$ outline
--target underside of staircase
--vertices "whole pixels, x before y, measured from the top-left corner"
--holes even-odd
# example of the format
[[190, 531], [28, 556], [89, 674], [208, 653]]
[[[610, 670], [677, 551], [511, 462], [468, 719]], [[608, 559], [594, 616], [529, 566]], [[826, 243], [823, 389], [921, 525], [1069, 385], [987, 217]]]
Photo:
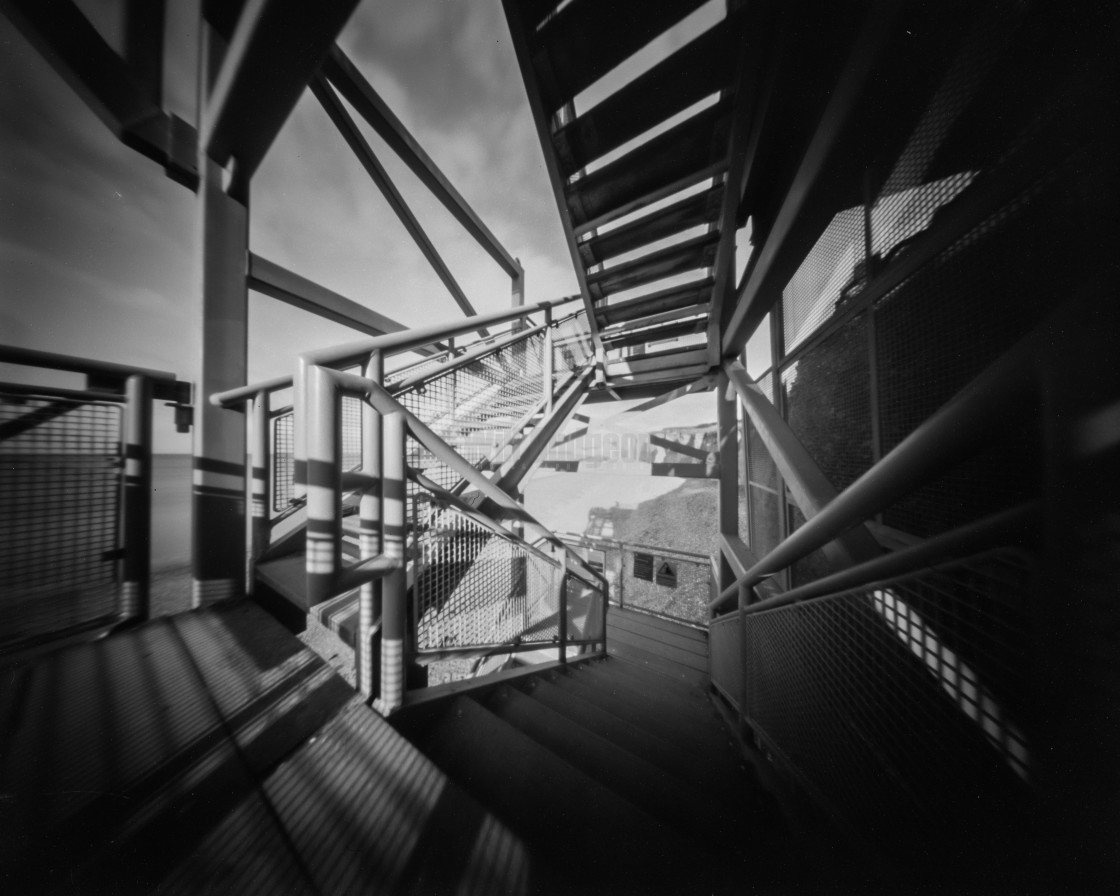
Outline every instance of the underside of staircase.
[[[522, 675], [502, 673], [469, 690], [460, 682], [417, 701], [387, 721], [374, 712], [319, 658], [250, 601], [165, 618], [88, 643], [68, 646], [29, 665], [4, 670], [0, 763], [3, 879], [8, 892], [30, 892], [447, 893], [696, 893], [789, 890], [792, 870], [784, 828], [708, 697], [706, 680], [691, 673], [707, 649], [705, 632], [628, 611], [611, 610], [611, 631], [620, 634], [618, 654]], [[636, 629], [654, 633], [635, 648]]]

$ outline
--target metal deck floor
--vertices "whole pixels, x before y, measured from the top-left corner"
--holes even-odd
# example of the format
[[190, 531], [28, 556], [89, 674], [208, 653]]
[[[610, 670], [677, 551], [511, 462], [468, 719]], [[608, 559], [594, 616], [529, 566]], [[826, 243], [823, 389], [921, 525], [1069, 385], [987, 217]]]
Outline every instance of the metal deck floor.
[[337, 893], [359, 888], [383, 893], [462, 889], [468, 892], [525, 892], [529, 879], [529, 860], [522, 844], [373, 712], [327, 664], [255, 605], [241, 601], [162, 619], [93, 642], [66, 647], [26, 665], [5, 668], [0, 692], [0, 876], [8, 892], [140, 892]]

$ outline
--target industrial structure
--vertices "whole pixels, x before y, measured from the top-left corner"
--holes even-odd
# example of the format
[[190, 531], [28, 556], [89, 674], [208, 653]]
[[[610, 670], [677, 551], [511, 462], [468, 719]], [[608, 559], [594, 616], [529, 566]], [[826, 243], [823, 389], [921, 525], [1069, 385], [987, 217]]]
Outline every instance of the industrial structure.
[[[1116, 309], [1118, 9], [1044, 1], [726, 0], [714, 25], [667, 54], [646, 52], [702, 4], [697, 0], [502, 0], [580, 294], [525, 304], [523, 270], [335, 41], [358, 0], [201, 0], [198, 121], [186, 123], [163, 106], [164, 3], [127, 1], [124, 52], [113, 50], [73, 1], [1, 0], [0, 9], [121, 140], [199, 197], [203, 318], [201, 379], [3, 345], [0, 362], [86, 374], [86, 389], [0, 385], [0, 669], [0, 862], [9, 892], [577, 892], [1094, 891], [1120, 873], [1120, 474], [1120, 315]], [[708, 391], [719, 419], [716, 451], [681, 449], [719, 488], [706, 611], [688, 623], [617, 600], [622, 576], [671, 585], [702, 564], [669, 546], [619, 549], [627, 568], [611, 575], [525, 510], [520, 488], [588, 403], [638, 399], [647, 408]], [[311, 91], [464, 312], [457, 320], [412, 329], [252, 252], [248, 227], [254, 173], [303, 92]], [[149, 605], [152, 402], [168, 402], [193, 433], [192, 612], [152, 619]], [[477, 314], [353, 117], [375, 132], [512, 281], [509, 310]], [[248, 383], [247, 315], [250, 290], [353, 327], [353, 341], [293, 357], [290, 376]], [[288, 631], [316, 625], [352, 647], [356, 689]], [[447, 682], [433, 671], [454, 660], [470, 673]]]

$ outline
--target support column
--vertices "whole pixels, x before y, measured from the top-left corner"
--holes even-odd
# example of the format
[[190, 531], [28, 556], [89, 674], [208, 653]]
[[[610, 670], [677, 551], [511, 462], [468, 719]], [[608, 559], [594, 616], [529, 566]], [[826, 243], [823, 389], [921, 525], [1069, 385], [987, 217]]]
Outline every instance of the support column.
[[383, 417], [382, 488], [383, 552], [387, 558], [400, 560], [400, 567], [389, 574], [383, 581], [380, 699], [374, 705], [383, 714], [387, 716], [402, 705], [404, 691], [404, 649], [407, 625], [407, 585], [405, 561], [406, 490], [405, 483], [405, 422], [402, 414], [394, 413]]
[[125, 467], [122, 522], [124, 551], [121, 599], [121, 615], [127, 619], [144, 620], [149, 614], [152, 476], [151, 459], [152, 427], [152, 383], [145, 376], [130, 376], [126, 386]]
[[[729, 380], [725, 371], [721, 368], [718, 375], [716, 387], [720, 469], [718, 498], [719, 530], [721, 535], [738, 537], [738, 507], [739, 499], [738, 476], [738, 449], [736, 403], [734, 396], [729, 396]], [[724, 591], [734, 583], [734, 572], [720, 549], [719, 574], [720, 592]]]
[[[381, 514], [382, 492], [382, 417], [372, 406], [364, 402], [362, 406], [362, 473], [378, 480], [376, 488], [366, 489], [361, 496], [359, 511], [359, 543], [361, 560], [377, 557], [382, 552], [382, 523]], [[382, 615], [382, 596], [380, 579], [361, 586], [359, 594], [359, 631], [356, 655], [359, 690], [366, 699], [374, 696], [378, 676], [373, 653], [375, 623]], [[384, 366], [382, 353], [375, 350], [366, 364], [364, 375], [379, 385], [383, 383]]]
[[269, 394], [263, 390], [255, 395], [252, 402], [250, 429], [251, 434], [250, 461], [252, 486], [251, 491], [251, 516], [248, 529], [249, 548], [248, 552], [247, 589], [251, 594], [254, 589], [253, 565], [268, 547], [271, 474], [269, 437], [270, 433]]
[[194, 441], [192, 507], [192, 605], [196, 607], [245, 593], [245, 477], [246, 453], [245, 416], [212, 406], [207, 399], [211, 394], [244, 385], [247, 377], [247, 293], [245, 269], [248, 246], [248, 205], [227, 195], [223, 183], [225, 171], [209, 158], [201, 159], [200, 201], [202, 286], [202, 354], [197, 423]]

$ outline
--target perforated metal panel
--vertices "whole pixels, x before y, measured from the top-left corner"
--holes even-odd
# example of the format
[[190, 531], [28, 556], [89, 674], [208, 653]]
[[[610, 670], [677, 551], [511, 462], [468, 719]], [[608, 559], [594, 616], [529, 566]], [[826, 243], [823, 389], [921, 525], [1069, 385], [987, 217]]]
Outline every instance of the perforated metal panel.
[[118, 612], [117, 560], [122, 459], [121, 452], [122, 409], [119, 405], [64, 399], [0, 394], [0, 566], [0, 644], [9, 644], [51, 632], [59, 632]]
[[437, 650], [448, 647], [485, 646], [512, 642], [516, 637], [525, 642], [550, 642], [559, 638], [559, 570], [532, 553], [494, 533], [455, 510], [432, 508], [416, 544], [417, 572], [414, 590], [417, 621], [416, 645], [418, 650]]
[[[506, 440], [515, 424], [536, 407], [543, 397], [543, 334], [538, 333], [495, 354], [431, 379], [396, 396], [401, 403], [473, 465], [491, 457]], [[459, 476], [440, 463], [417, 443], [411, 441], [407, 463], [449, 491], [459, 483]]]
[[786, 354], [802, 342], [833, 314], [837, 305], [867, 277], [863, 265], [865, 255], [864, 212], [862, 206], [838, 212], [783, 291], [782, 300]]
[[1030, 688], [1028, 595], [1031, 572], [1025, 558], [1009, 551], [937, 571], [746, 617], [747, 682], [746, 713], [752, 726], [768, 741], [780, 747], [786, 761], [863, 835], [880, 841], [917, 836], [929, 825], [950, 824], [981, 834], [1003, 814], [1021, 806], [1033, 768], [1027, 724]]
[[870, 468], [872, 457], [870, 403], [871, 392], [868, 337], [866, 316], [861, 315], [824, 340], [805, 355], [782, 371], [785, 416], [790, 427], [837, 491], [842, 490]]

